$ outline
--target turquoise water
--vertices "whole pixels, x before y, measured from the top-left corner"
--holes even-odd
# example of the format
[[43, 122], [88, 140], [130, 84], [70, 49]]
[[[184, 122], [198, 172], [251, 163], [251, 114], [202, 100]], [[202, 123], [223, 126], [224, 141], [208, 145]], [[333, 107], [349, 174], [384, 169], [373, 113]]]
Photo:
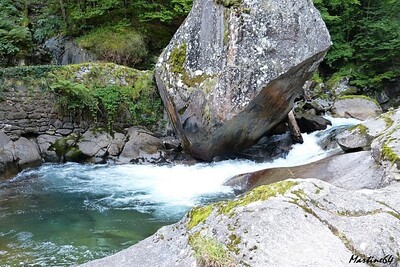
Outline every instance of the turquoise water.
[[[328, 131], [303, 136], [305, 143], [295, 145], [286, 158], [266, 163], [256, 163], [244, 160], [226, 161], [209, 164], [162, 166], [138, 165], [81, 165], [72, 163], [56, 165], [45, 165], [39, 168], [25, 171], [9, 182], [0, 182], [0, 266], [68, 266], [85, 262], [112, 254], [132, 245], [156, 232], [160, 227], [179, 221], [191, 207], [224, 199], [234, 197], [234, 189], [222, 185], [226, 180], [235, 175], [271, 167], [300, 165], [321, 159], [329, 155], [333, 151], [324, 151], [318, 144], [320, 139], [327, 135]], [[354, 124], [358, 122], [341, 119], [332, 119], [334, 126]]]
[[[176, 188], [171, 192], [174, 186], [183, 185], [179, 177], [171, 178], [166, 176], [174, 171], [172, 167], [138, 166], [111, 166], [64, 164], [62, 165], [46, 165], [37, 169], [26, 171], [10, 182], [0, 184], [0, 266], [67, 266], [106, 256], [130, 246], [154, 233], [162, 226], [178, 221], [191, 206], [233, 196], [232, 189], [220, 185], [222, 181], [210, 185], [210, 188], [193, 185], [186, 188]], [[151, 181], [148, 176], [154, 176]]]

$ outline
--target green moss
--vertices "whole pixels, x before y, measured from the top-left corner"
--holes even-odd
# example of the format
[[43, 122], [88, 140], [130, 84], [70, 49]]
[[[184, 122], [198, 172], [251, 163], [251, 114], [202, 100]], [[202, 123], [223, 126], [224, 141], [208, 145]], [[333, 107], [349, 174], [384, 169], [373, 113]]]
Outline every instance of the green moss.
[[73, 161], [78, 161], [82, 158], [82, 154], [77, 147], [77, 143], [78, 143], [80, 139], [80, 135], [73, 133], [66, 137], [60, 138], [55, 141], [48, 149], [50, 151], [54, 151], [59, 159], [60, 162], [65, 162], [66, 160], [66, 155], [68, 154], [69, 158], [73, 159], [77, 159]]
[[229, 253], [222, 243], [214, 238], [202, 236], [198, 233], [197, 233], [189, 237], [189, 244], [193, 249], [197, 262], [197, 266], [204, 267], [231, 267], [235, 266], [233, 258], [229, 254]]
[[208, 75], [204, 74], [200, 75], [190, 76], [187, 72], [184, 67], [184, 63], [186, 59], [187, 55], [187, 45], [188, 44], [184, 43], [174, 48], [171, 52], [168, 62], [171, 66], [171, 70], [173, 73], [180, 74], [181, 76], [182, 82], [188, 86], [189, 87], [195, 87], [195, 86], [200, 84], [212, 76]]
[[242, 0], [215, 0], [216, 3], [223, 6], [227, 8], [236, 8], [240, 6], [242, 2]]
[[74, 146], [75, 147], [71, 147], [68, 152], [67, 152], [65, 156], [68, 161], [73, 162], [80, 162], [86, 158], [86, 157], [79, 148]]
[[393, 149], [388, 146], [389, 141], [387, 143], [383, 145], [382, 150], [382, 158], [383, 158], [391, 162], [392, 165], [396, 163], [398, 163], [399, 165], [400, 159], [399, 155], [392, 150]]
[[208, 106], [208, 102], [205, 106], [204, 111], [204, 117], [207, 122], [210, 122], [211, 118], [211, 114], [209, 104]]
[[364, 135], [368, 135], [368, 131], [369, 131], [368, 127], [366, 127], [366, 126], [362, 124], [358, 124], [358, 125], [353, 126], [348, 129], [351, 131], [356, 131], [361, 134]]
[[146, 44], [142, 35], [138, 32], [128, 23], [121, 23], [114, 25], [110, 25], [97, 27], [93, 30], [77, 39], [76, 40], [79, 46], [88, 50], [95, 54], [96, 57], [104, 61], [113, 62], [124, 65], [133, 66], [143, 61], [147, 54]]
[[345, 95], [338, 98], [340, 99], [337, 100], [342, 100], [353, 99], [357, 98], [359, 99], [363, 99], [374, 102], [379, 108], [380, 104], [376, 101], [378, 100], [376, 100], [364, 95]]
[[294, 186], [298, 184], [298, 182], [290, 181], [283, 181], [268, 185], [263, 185], [256, 188], [246, 194], [242, 197], [238, 199], [226, 202], [220, 203], [218, 205], [218, 212], [225, 214], [231, 214], [233, 209], [240, 206], [244, 206], [256, 201], [264, 201], [269, 199], [269, 198], [277, 196], [278, 194], [282, 195], [287, 191]]
[[213, 210], [213, 205], [210, 205], [206, 206], [193, 208], [188, 214], [189, 218], [188, 227], [188, 229], [191, 229], [196, 226], [200, 223], [204, 222], [206, 220]]
[[175, 73], [179, 73], [182, 74], [187, 72], [184, 69], [184, 63], [186, 59], [187, 53], [187, 45], [188, 44], [184, 43], [172, 49], [170, 56], [167, 63], [171, 64], [171, 71]]
[[394, 121], [392, 119], [393, 114], [394, 116], [394, 111], [389, 111], [385, 113], [380, 115], [379, 118], [383, 119], [385, 121], [386, 125], [387, 128], [391, 127], [393, 125]]
[[228, 238], [229, 240], [229, 244], [227, 246], [228, 250], [236, 254], [237, 256], [240, 252], [240, 248], [239, 250], [238, 246], [241, 242], [241, 239], [237, 236], [235, 234], [231, 234]]

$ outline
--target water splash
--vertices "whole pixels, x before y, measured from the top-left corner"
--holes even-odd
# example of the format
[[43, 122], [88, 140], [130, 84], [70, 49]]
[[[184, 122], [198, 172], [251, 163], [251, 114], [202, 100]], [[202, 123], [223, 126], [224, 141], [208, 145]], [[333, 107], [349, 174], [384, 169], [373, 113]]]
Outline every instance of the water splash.
[[46, 164], [36, 169], [26, 170], [11, 181], [0, 185], [0, 246], [0, 266], [25, 265], [46, 266], [51, 265], [66, 266], [105, 256], [129, 246], [153, 233], [163, 225], [178, 221], [190, 207], [232, 197], [234, 193], [232, 188], [223, 185], [226, 180], [235, 175], [272, 167], [292, 166], [309, 163], [323, 158], [334, 152], [323, 150], [317, 142], [334, 127], [358, 123], [359, 121], [329, 118], [334, 125], [326, 131], [303, 135], [304, 143], [295, 145], [286, 158], [264, 163], [257, 163], [247, 160], [230, 160], [208, 164], [156, 166], [146, 165], [83, 165], [74, 163], [60, 164]]

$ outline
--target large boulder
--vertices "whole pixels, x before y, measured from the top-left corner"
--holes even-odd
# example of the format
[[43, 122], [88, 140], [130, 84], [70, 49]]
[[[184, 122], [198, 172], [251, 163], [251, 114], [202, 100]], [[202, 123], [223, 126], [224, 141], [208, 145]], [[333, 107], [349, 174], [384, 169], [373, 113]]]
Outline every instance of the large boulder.
[[301, 90], [303, 83], [307, 80], [323, 58], [331, 43], [329, 34], [318, 12], [310, 1], [305, 0], [297, 1], [275, 0], [267, 1], [244, 0], [232, 1], [196, 0], [189, 15], [162, 54], [156, 67], [156, 81], [170, 119], [177, 135], [182, 142], [183, 148], [193, 156], [203, 160], [210, 160], [215, 156], [228, 154], [239, 151], [256, 143], [261, 136], [286, 117], [292, 107], [295, 98]]

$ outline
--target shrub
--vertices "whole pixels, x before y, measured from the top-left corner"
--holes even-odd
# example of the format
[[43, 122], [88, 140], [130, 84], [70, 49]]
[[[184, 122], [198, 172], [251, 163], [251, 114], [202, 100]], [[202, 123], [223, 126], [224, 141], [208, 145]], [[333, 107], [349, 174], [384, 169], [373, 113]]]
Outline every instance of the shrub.
[[119, 24], [110, 26], [104, 26], [91, 31], [77, 40], [78, 44], [83, 48], [87, 49], [95, 54], [102, 60], [124, 65], [131, 66], [137, 65], [139, 63], [147, 56], [147, 51], [143, 36], [132, 28], [128, 23], [120, 23]]

